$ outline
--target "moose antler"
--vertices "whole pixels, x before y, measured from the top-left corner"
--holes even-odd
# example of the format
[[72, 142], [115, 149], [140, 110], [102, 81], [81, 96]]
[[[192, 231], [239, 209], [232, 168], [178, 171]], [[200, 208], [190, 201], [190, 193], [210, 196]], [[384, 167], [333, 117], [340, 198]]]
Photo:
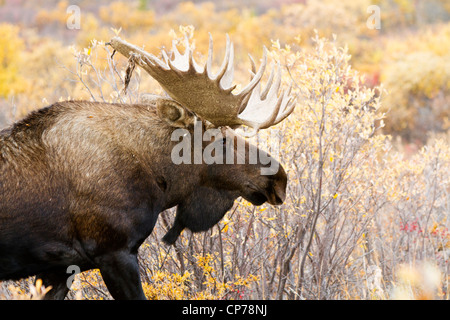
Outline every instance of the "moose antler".
[[281, 83], [281, 74], [279, 62], [275, 71], [274, 65], [265, 88], [261, 92], [261, 80], [267, 64], [267, 50], [264, 46], [263, 60], [258, 71], [252, 58], [250, 57], [252, 65], [252, 79], [237, 95], [231, 92], [236, 88], [232, 84], [234, 69], [233, 65], [234, 55], [234, 48], [227, 34], [225, 56], [222, 65], [217, 74], [213, 74], [211, 69], [213, 50], [213, 42], [210, 34], [208, 58], [204, 66], [197, 64], [193, 57], [193, 50], [189, 43], [188, 37], [185, 38], [185, 53], [181, 55], [176, 46], [176, 41], [173, 42], [173, 59], [170, 58], [166, 51], [162, 50], [162, 60], [127, 42], [117, 37], [113, 38], [109, 44], [117, 51], [128, 58], [132, 57], [135, 62], [157, 80], [170, 97], [203, 119], [207, 120], [216, 126], [227, 126], [234, 127], [245, 125], [254, 129], [253, 133], [260, 129], [265, 129], [280, 122], [292, 112], [295, 106], [294, 99], [290, 95], [291, 87], [278, 95]]

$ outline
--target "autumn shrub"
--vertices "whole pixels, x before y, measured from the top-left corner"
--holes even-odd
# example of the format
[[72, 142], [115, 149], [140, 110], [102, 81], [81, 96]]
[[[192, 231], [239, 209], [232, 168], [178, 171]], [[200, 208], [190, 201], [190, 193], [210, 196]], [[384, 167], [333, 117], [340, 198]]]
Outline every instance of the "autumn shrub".
[[[15, 120], [37, 108], [58, 100], [79, 99], [110, 102], [133, 103], [138, 101], [141, 93], [164, 93], [159, 85], [137, 67], [132, 74], [127, 90], [123, 90], [128, 61], [111, 50], [105, 43], [116, 34], [156, 55], [162, 46], [170, 50], [173, 40], [183, 51], [183, 36], [187, 33], [198, 52], [194, 58], [205, 63], [210, 31], [214, 39], [214, 52], [223, 52], [226, 32], [230, 34], [236, 50], [235, 83], [244, 83], [249, 79], [247, 51], [255, 58], [260, 58], [262, 45], [270, 46], [269, 58], [280, 61], [283, 71], [282, 81], [285, 86], [292, 84], [292, 92], [296, 99], [296, 110], [289, 118], [272, 129], [263, 131], [250, 140], [280, 160], [288, 175], [287, 197], [284, 205], [277, 207], [266, 205], [256, 207], [241, 198], [218, 224], [209, 231], [195, 234], [185, 230], [174, 246], [166, 246], [161, 239], [173, 222], [175, 212], [173, 208], [161, 213], [154, 231], [139, 250], [140, 270], [146, 297], [154, 299], [449, 299], [450, 211], [450, 147], [448, 103], [449, 59], [448, 24], [414, 33], [407, 37], [387, 37], [381, 42], [372, 41], [376, 31], [365, 29], [364, 5], [346, 1], [336, 10], [329, 0], [293, 4], [258, 15], [250, 10], [228, 9], [219, 12], [211, 2], [198, 5], [183, 3], [167, 14], [159, 16], [149, 10], [125, 9], [120, 1], [104, 7], [98, 16], [85, 14], [85, 31], [78, 34], [74, 46], [69, 48], [61, 42], [43, 38], [32, 32], [20, 35], [17, 27], [0, 24], [0, 45], [5, 63], [0, 66], [0, 107], [10, 106], [9, 110], [0, 110]], [[76, 276], [68, 299], [112, 299], [97, 269]], [[46, 290], [29, 279], [18, 282], [3, 282], [0, 292], [1, 299], [42, 297]], [[47, 27], [46, 21], [59, 25], [65, 24], [65, 1], [52, 11], [38, 13], [36, 24]], [[410, 140], [418, 139], [423, 145], [416, 154], [406, 156], [396, 138], [387, 134], [401, 135]], [[368, 86], [367, 78], [351, 67], [355, 64], [364, 71], [381, 76]], [[410, 1], [394, 1], [399, 10], [415, 14]], [[213, 65], [219, 65], [224, 54], [215, 54]], [[410, 25], [411, 21], [399, 21], [400, 17], [391, 25]], [[121, 11], [130, 21], [122, 25]], [[188, 22], [194, 26], [173, 27]]]
[[369, 241], [377, 260], [383, 262], [380, 266], [386, 279], [395, 279], [399, 266], [406, 265], [413, 268], [425, 261], [432, 262], [442, 276], [441, 294], [440, 298], [449, 298], [448, 290], [450, 277], [449, 259], [450, 253], [450, 224], [449, 217], [450, 181], [448, 173], [450, 166], [450, 146], [448, 134], [434, 136], [429, 143], [411, 158], [406, 158], [401, 152], [390, 152], [386, 159], [385, 178], [384, 188], [387, 192], [386, 205], [383, 213], [376, 218], [373, 232]]
[[288, 169], [290, 181], [288, 188], [289, 197], [284, 208], [273, 214], [278, 217], [271, 223], [273, 229], [281, 231], [277, 243], [278, 261], [280, 272], [277, 286], [272, 298], [309, 299], [364, 297], [363, 278], [355, 275], [367, 268], [365, 239], [371, 228], [373, 219], [383, 206], [382, 193], [376, 187], [380, 178], [376, 170], [387, 137], [375, 133], [383, 124], [383, 115], [380, 111], [380, 97], [382, 92], [380, 88], [370, 89], [363, 86], [361, 76], [349, 66], [350, 57], [346, 48], [339, 48], [334, 41], [330, 42], [315, 35], [313, 40], [315, 44], [313, 50], [292, 52], [289, 47], [279, 49], [275, 57], [285, 62], [290, 76], [285, 81], [293, 80], [298, 102], [296, 113], [283, 126], [284, 142], [280, 154], [281, 161]]
[[447, 129], [450, 112], [448, 106], [450, 102], [449, 98], [450, 88], [450, 55], [441, 56], [426, 51], [407, 54], [385, 68], [383, 72], [384, 83], [390, 90], [386, 101], [390, 116], [387, 122], [389, 132], [398, 132], [408, 141], [418, 141], [422, 144], [426, 142], [427, 132], [441, 132]]
[[[363, 86], [361, 76], [350, 67], [347, 49], [337, 47], [334, 41], [329, 42], [316, 36], [314, 50], [293, 51], [288, 47], [282, 48], [275, 41], [271, 56], [285, 63], [287, 71], [282, 79], [287, 83], [293, 82], [298, 101], [297, 111], [276, 129], [278, 134], [260, 134], [254, 142], [268, 147], [272, 154], [278, 155], [289, 175], [288, 196], [283, 207], [264, 206], [256, 208], [243, 200], [239, 201], [220, 223], [210, 231], [202, 234], [192, 234], [187, 230], [173, 248], [164, 246], [160, 240], [170, 225], [174, 215], [170, 210], [161, 214], [160, 222], [141, 254], [141, 258], [147, 265], [147, 272], [156, 266], [171, 273], [191, 274], [191, 290], [203, 291], [207, 282], [196, 264], [198, 254], [215, 258], [210, 262], [216, 281], [229, 282], [238, 277], [257, 277], [255, 281], [242, 291], [239, 298], [276, 299], [377, 299], [396, 298], [395, 291], [396, 275], [403, 262], [415, 265], [427, 259], [434, 261], [444, 280], [438, 284], [441, 293], [448, 292], [448, 225], [446, 212], [449, 186], [445, 173], [449, 166], [447, 156], [450, 146], [442, 140], [422, 151], [414, 160], [400, 159], [391, 146], [391, 138], [378, 132], [383, 125], [380, 99], [384, 90], [380, 88], [370, 89]], [[415, 241], [401, 234], [407, 229], [419, 230], [414, 223], [425, 226], [427, 236], [418, 233]], [[417, 221], [406, 207], [411, 201], [408, 192], [415, 200]], [[407, 174], [399, 172], [415, 166], [410, 161], [417, 161], [418, 168]], [[448, 298], [448, 294], [435, 295], [435, 298]], [[412, 189], [399, 193], [404, 188], [403, 183]], [[410, 247], [413, 242], [415, 247], [413, 256]]]
[[69, 1], [65, 0], [60, 0], [52, 10], [45, 9], [39, 10], [36, 14], [35, 20], [37, 26], [42, 28], [50, 26], [54, 24], [60, 25], [64, 25], [67, 23], [67, 19], [70, 14], [66, 11], [69, 6]]
[[23, 90], [22, 84], [24, 80], [19, 74], [20, 56], [24, 46], [23, 40], [19, 36], [19, 28], [10, 24], [2, 23], [0, 25], [0, 97], [7, 97], [11, 95], [19, 93]]
[[99, 12], [99, 16], [102, 21], [108, 23], [117, 28], [121, 27], [128, 31], [135, 31], [136, 29], [149, 28], [153, 26], [155, 22], [154, 12], [149, 10], [140, 10], [136, 7], [137, 3], [129, 3], [117, 1], [118, 2], [113, 2], [107, 6], [100, 7]]
[[386, 121], [386, 132], [402, 136], [405, 141], [414, 142], [422, 145], [428, 140], [427, 132], [446, 132], [449, 128], [450, 110], [448, 106], [450, 102], [449, 98], [450, 88], [450, 57], [449, 53], [450, 43], [450, 24], [445, 24], [427, 28], [400, 39], [395, 37], [386, 41], [385, 57], [382, 62], [381, 80], [388, 90], [383, 106], [384, 110], [389, 112], [389, 116]]
[[39, 300], [43, 299], [48, 291], [51, 290], [51, 287], [46, 288], [39, 279], [35, 282], [32, 282], [31, 279], [23, 281], [18, 285], [11, 281], [6, 281], [2, 283], [0, 287], [7, 288], [6, 290], [0, 290], [0, 300]]

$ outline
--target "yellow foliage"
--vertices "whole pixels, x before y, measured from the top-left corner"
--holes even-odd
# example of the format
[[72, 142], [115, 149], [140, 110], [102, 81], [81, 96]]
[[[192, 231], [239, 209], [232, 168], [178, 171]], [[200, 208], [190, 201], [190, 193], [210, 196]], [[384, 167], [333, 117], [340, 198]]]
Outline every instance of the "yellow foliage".
[[397, 280], [395, 286], [394, 286], [392, 295], [393, 299], [402, 300], [435, 300], [444, 296], [444, 294], [441, 289], [442, 281], [442, 275], [438, 267], [432, 263], [427, 261], [414, 266], [404, 265], [400, 265], [397, 271]]
[[[112, 25], [114, 27], [121, 27], [123, 30], [133, 32], [131, 31], [140, 30], [152, 27], [154, 25], [155, 15], [153, 11], [145, 10], [140, 10], [136, 7], [137, 3], [124, 2], [118, 1], [120, 2], [113, 2], [107, 6], [100, 7], [99, 12], [99, 16], [102, 21]], [[90, 28], [87, 30], [91, 30]]]
[[19, 28], [9, 24], [2, 23], [0, 26], [0, 97], [8, 97], [9, 95], [18, 93], [23, 91], [23, 79], [18, 72], [21, 60], [20, 59], [24, 45], [22, 40], [19, 36]]
[[248, 287], [254, 282], [259, 281], [258, 277], [251, 274], [245, 277], [236, 275], [234, 281], [222, 281], [215, 276], [216, 271], [212, 266], [214, 257], [208, 253], [206, 256], [196, 255], [197, 264], [206, 279], [202, 284], [206, 287], [201, 291], [192, 291], [193, 280], [193, 274], [186, 271], [182, 276], [176, 273], [172, 274], [162, 271], [157, 271], [151, 278], [151, 282], [143, 285], [144, 292], [147, 298], [153, 300], [187, 300], [210, 300], [227, 298], [227, 294], [238, 293], [239, 298], [239, 290]]
[[143, 289], [145, 294], [148, 299], [153, 300], [162, 300], [166, 299], [173, 300], [179, 300], [190, 299], [187, 293], [189, 290], [188, 282], [189, 282], [190, 273], [186, 271], [183, 275], [175, 274], [168, 274], [159, 270], [156, 274], [151, 277], [152, 284], [146, 283], [143, 284]]
[[77, 42], [78, 46], [83, 47], [81, 48], [89, 47], [91, 43], [94, 39], [105, 41], [110, 38], [112, 33], [110, 28], [106, 27], [102, 27], [99, 21], [93, 14], [88, 13], [83, 16], [83, 32], [78, 33]]
[[[183, 50], [183, 39], [186, 34], [195, 44], [197, 61], [205, 62], [211, 32], [214, 39], [214, 66], [221, 65], [227, 32], [235, 46], [235, 83], [245, 83], [250, 76], [247, 53], [251, 54], [259, 66], [263, 44], [269, 48], [269, 58], [280, 61], [283, 73], [282, 82], [286, 86], [292, 83], [297, 102], [296, 110], [286, 121], [258, 135], [257, 142], [279, 159], [289, 176], [286, 200], [283, 206], [265, 206], [257, 208], [241, 198], [219, 224], [208, 232], [195, 234], [185, 231], [175, 246], [170, 249], [159, 242], [166, 230], [159, 224], [142, 250], [140, 261], [146, 266], [143, 276], [145, 295], [151, 299], [237, 299], [246, 298], [269, 299], [321, 299], [448, 298], [448, 263], [450, 244], [448, 211], [450, 152], [449, 119], [450, 63], [450, 23], [443, 23], [395, 34], [396, 28], [414, 25], [420, 14], [412, 1], [373, 1], [382, 8], [382, 30], [369, 30], [366, 25], [368, 1], [342, 1], [339, 6], [329, 0], [289, 4], [260, 13], [247, 7], [238, 8], [222, 7], [217, 3], [181, 3], [169, 12], [157, 15], [152, 9], [142, 11], [134, 4], [116, 1], [98, 9], [98, 13], [82, 11], [81, 29], [72, 34], [73, 39], [65, 41], [39, 35], [39, 30], [55, 25], [64, 32], [69, 1], [61, 1], [51, 10], [40, 10], [36, 16], [37, 30], [0, 23], [0, 98], [13, 96], [18, 118], [32, 110], [59, 100], [74, 99], [135, 103], [142, 92], [163, 94], [161, 87], [137, 67], [127, 93], [122, 92], [127, 61], [117, 54], [111, 59], [112, 50], [104, 44], [116, 34], [158, 56], [161, 46], [171, 50], [173, 40]], [[98, 271], [90, 271], [76, 277], [72, 298], [109, 299]], [[426, 270], [442, 276], [432, 291], [424, 291], [420, 283], [425, 282], [420, 261], [424, 258], [433, 260], [436, 265]], [[427, 144], [413, 154], [396, 138], [386, 134], [400, 134], [411, 140], [418, 139]], [[21, 283], [9, 290], [16, 297], [29, 297], [33, 287]], [[274, 147], [271, 132], [279, 132], [278, 149]], [[440, 135], [427, 135], [430, 130], [443, 131]], [[399, 262], [413, 266], [410, 270], [399, 266]]]
[[62, 0], [57, 3], [56, 7], [52, 10], [46, 10], [48, 9], [38, 11], [35, 18], [38, 26], [42, 27], [50, 23], [55, 22], [60, 25], [66, 25], [67, 18], [69, 17], [71, 13], [67, 13], [67, 8], [70, 6], [69, 1], [65, 0]]

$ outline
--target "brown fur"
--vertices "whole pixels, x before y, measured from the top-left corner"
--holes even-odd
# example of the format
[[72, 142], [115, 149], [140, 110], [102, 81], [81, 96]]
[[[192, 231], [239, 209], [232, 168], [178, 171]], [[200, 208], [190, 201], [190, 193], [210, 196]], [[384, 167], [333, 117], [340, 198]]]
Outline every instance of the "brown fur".
[[[173, 126], [175, 109], [157, 113], [156, 105], [131, 105], [70, 101], [55, 104], [35, 112], [0, 133], [0, 279], [15, 279], [36, 274], [55, 289], [49, 292], [48, 298], [63, 298], [69, 289], [65, 285], [68, 276], [66, 272], [68, 265], [77, 265], [83, 270], [99, 268], [111, 294], [116, 298], [137, 299], [145, 298], [140, 283], [137, 262], [137, 249], [152, 231], [159, 212], [178, 205], [174, 226], [164, 238], [167, 243], [174, 243], [183, 228], [187, 227], [194, 232], [208, 230], [221, 219], [237, 197], [241, 196], [258, 205], [266, 201], [279, 205], [284, 199], [286, 176], [282, 168], [273, 176], [260, 176], [261, 164], [207, 165], [173, 164], [170, 151], [176, 142], [170, 140], [173, 130], [181, 126], [192, 132], [193, 128], [191, 121], [195, 118], [189, 111]], [[230, 130], [226, 130], [226, 139], [241, 139]], [[170, 115], [170, 119], [165, 118], [164, 114]]]

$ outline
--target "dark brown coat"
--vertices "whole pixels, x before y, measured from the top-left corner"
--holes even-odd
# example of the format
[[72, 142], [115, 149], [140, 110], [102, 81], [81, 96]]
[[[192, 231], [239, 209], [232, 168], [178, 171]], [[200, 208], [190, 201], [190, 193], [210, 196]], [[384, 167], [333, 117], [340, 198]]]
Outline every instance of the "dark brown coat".
[[[257, 205], [264, 203], [281, 204], [285, 198], [286, 176], [281, 166], [276, 174], [264, 176], [260, 174], [261, 164], [173, 164], [170, 151], [177, 142], [171, 140], [172, 131], [180, 127], [193, 132], [193, 115], [189, 113], [182, 119], [158, 112], [154, 105], [132, 105], [69, 101], [54, 104], [33, 113], [0, 133], [0, 279], [17, 279], [38, 274], [45, 284], [53, 287], [46, 298], [64, 298], [69, 289], [66, 285], [68, 265], [76, 265], [83, 271], [98, 267], [110, 292], [115, 299], [145, 299], [140, 282], [137, 253], [139, 247], [152, 231], [159, 213], [168, 208], [178, 206], [174, 225], [164, 238], [167, 243], [174, 243], [183, 228], [187, 227], [194, 232], [207, 230], [217, 223], [230, 208], [237, 197], [241, 196]], [[241, 139], [228, 129], [224, 129], [226, 141]]]

